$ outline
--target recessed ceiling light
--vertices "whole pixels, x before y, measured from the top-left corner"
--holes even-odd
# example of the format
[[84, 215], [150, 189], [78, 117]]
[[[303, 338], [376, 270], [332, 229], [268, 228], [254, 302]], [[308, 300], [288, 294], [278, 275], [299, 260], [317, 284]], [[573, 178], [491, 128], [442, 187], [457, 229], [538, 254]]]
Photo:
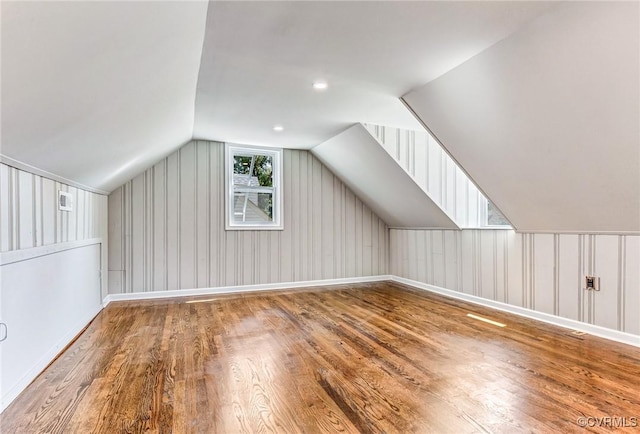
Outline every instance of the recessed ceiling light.
[[281, 125], [274, 125], [273, 130], [277, 132], [280, 132], [284, 130], [284, 127]]
[[322, 81], [317, 81], [313, 83], [313, 88], [317, 90], [324, 90], [328, 88], [328, 84], [326, 82]]

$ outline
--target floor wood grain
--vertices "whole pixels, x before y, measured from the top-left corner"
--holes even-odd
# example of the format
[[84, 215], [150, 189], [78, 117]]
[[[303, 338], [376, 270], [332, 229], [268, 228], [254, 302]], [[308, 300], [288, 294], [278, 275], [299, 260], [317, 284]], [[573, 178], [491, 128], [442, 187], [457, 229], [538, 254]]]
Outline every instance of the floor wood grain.
[[[640, 349], [559, 328], [392, 283], [384, 282], [334, 287], [207, 297], [113, 303], [103, 310], [80, 337], [28, 387], [0, 417], [1, 433], [242, 433], [425, 433], [612, 432], [638, 432], [640, 428]], [[501, 328], [466, 316], [469, 312], [507, 325]]]

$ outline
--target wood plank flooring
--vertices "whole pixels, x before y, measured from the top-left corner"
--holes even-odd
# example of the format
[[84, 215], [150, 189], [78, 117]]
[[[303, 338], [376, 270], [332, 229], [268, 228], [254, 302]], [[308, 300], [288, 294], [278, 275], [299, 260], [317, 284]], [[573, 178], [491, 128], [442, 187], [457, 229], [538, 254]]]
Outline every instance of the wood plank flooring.
[[[182, 299], [113, 303], [100, 313], [83, 334], [1, 415], [0, 432], [5, 433], [343, 433], [453, 433], [584, 432], [580, 420], [590, 432], [637, 432], [640, 428], [640, 349], [589, 336], [580, 336], [559, 328], [387, 282], [334, 287]], [[466, 316], [469, 312], [507, 325], [500, 327]]]

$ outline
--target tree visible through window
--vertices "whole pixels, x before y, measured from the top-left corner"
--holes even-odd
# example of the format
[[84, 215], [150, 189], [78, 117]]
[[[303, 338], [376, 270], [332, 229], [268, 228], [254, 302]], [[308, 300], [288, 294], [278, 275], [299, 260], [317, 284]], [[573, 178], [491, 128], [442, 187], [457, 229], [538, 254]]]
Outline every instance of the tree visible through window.
[[274, 150], [263, 148], [242, 148], [228, 145], [227, 150], [227, 180], [229, 200], [227, 202], [227, 229], [244, 229], [248, 228], [257, 229], [281, 229], [279, 195], [281, 150]]

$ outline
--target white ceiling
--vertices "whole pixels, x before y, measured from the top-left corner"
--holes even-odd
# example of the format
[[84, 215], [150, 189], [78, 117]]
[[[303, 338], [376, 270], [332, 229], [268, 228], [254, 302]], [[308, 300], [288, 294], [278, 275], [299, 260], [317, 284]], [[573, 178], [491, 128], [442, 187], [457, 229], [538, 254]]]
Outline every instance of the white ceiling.
[[[441, 75], [517, 30], [525, 23], [554, 6], [546, 2], [218, 2], [181, 1], [43, 2], [1, 1], [2, 69], [2, 155], [97, 189], [111, 191], [193, 138], [309, 149], [359, 121], [409, 128], [418, 126], [397, 98]], [[315, 79], [326, 79], [330, 87], [325, 93], [312, 92], [311, 85]], [[271, 130], [275, 123], [285, 125], [282, 134]]]
[[454, 70], [405, 96], [405, 100], [511, 222], [521, 231], [566, 232], [640, 232], [640, 2], [571, 2], [562, 5]]
[[136, 175], [165, 155], [192, 138], [195, 96], [207, 8], [207, 2], [97, 2], [75, 1], [49, 2], [21, 2], [1, 1], [2, 154], [40, 169], [94, 188], [109, 191]]
[[[421, 128], [399, 100], [403, 94], [445, 73], [510, 34], [524, 23], [550, 7], [550, 2], [341, 2], [312, 1], [308, 2], [212, 2], [209, 7], [197, 95], [194, 134], [196, 138], [294, 148], [310, 148], [330, 138], [354, 123], [364, 122], [414, 129]], [[314, 91], [311, 84], [318, 79], [327, 80], [330, 88], [323, 92]], [[284, 133], [273, 132], [274, 124], [284, 125]]]

